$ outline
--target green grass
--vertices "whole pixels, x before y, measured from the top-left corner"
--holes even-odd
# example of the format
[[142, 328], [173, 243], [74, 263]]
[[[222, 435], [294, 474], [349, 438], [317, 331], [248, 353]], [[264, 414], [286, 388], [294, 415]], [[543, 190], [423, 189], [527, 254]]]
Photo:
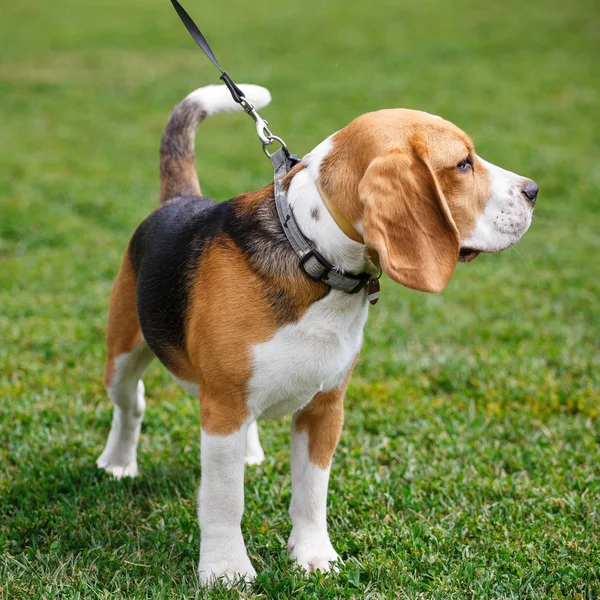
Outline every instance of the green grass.
[[[110, 287], [132, 229], [158, 202], [157, 153], [162, 127], [173, 105], [194, 87], [216, 81], [217, 73], [188, 37], [167, 0], [54, 0], [3, 4], [0, 33], [0, 598], [240, 598], [493, 598], [596, 598], [600, 592], [600, 314], [600, 239], [599, 10], [596, 0], [471, 2], [442, 0], [357, 2], [342, 0], [290, 2], [186, 2], [234, 79], [268, 86], [274, 103], [262, 113], [300, 155], [364, 111], [403, 105], [443, 115], [472, 134], [483, 157], [538, 180], [541, 190], [534, 223], [517, 249], [460, 266], [443, 295], [426, 296], [384, 281], [381, 302], [371, 310], [363, 353], [348, 393], [345, 431], [335, 459], [330, 492], [330, 532], [345, 563], [338, 576], [301, 576], [283, 550], [289, 530], [289, 420], [264, 422], [261, 431], [268, 458], [264, 466], [247, 470], [244, 527], [249, 553], [260, 575], [251, 591], [201, 591], [195, 582], [199, 540], [194, 498], [199, 479], [199, 419], [197, 401], [184, 395], [157, 364], [147, 374], [148, 405], [139, 454], [141, 474], [135, 481], [114, 482], [94, 467], [109, 429], [111, 408], [102, 388], [103, 336]], [[222, 199], [267, 183], [271, 174], [247, 117], [229, 114], [204, 123], [198, 140], [199, 170], [205, 193]]]

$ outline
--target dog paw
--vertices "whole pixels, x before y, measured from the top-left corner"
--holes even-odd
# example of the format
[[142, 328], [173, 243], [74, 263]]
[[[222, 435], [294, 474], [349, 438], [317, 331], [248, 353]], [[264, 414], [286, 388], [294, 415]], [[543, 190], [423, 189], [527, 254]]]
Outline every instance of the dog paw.
[[330, 552], [319, 549], [302, 549], [298, 551], [293, 550], [290, 554], [291, 558], [295, 561], [298, 566], [308, 573], [319, 571], [324, 572], [332, 572], [337, 573], [339, 570], [335, 563], [341, 559], [334, 550]]
[[115, 459], [110, 456], [105, 456], [104, 453], [97, 459], [96, 463], [99, 468], [104, 470], [118, 480], [127, 477], [133, 478], [137, 475], [138, 469], [136, 458], [123, 460]]
[[260, 443], [258, 428], [256, 422], [254, 422], [249, 425], [246, 435], [245, 455], [244, 460], [245, 464], [250, 465], [257, 465], [262, 463], [265, 459], [265, 455], [262, 447]]
[[293, 531], [288, 544], [288, 549], [290, 556], [304, 571], [309, 572], [321, 571], [324, 572], [338, 572], [338, 567], [334, 564], [341, 560], [331, 544], [327, 535], [295, 535]]
[[201, 561], [198, 568], [200, 583], [205, 586], [212, 586], [218, 581], [222, 582], [229, 587], [241, 581], [249, 583], [255, 578], [256, 572], [249, 560], [240, 560], [239, 564], [235, 564], [231, 561], [215, 563], [204, 563]]
[[250, 454], [247, 454], [244, 458], [244, 463], [247, 465], [258, 465], [264, 462], [265, 458], [265, 455], [261, 448], [261, 451]]

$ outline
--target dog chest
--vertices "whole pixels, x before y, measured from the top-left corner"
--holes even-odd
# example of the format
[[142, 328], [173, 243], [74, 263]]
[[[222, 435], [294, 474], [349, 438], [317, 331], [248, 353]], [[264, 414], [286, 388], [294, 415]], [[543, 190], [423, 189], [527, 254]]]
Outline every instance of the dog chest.
[[253, 350], [253, 373], [248, 387], [249, 393], [248, 402], [249, 408], [255, 418], [279, 416], [297, 411], [308, 403], [316, 393], [336, 387], [343, 382], [362, 344], [364, 326], [367, 316], [367, 305], [364, 293], [353, 295], [333, 290], [326, 297], [312, 305], [298, 322], [284, 326], [268, 341], [255, 346]]

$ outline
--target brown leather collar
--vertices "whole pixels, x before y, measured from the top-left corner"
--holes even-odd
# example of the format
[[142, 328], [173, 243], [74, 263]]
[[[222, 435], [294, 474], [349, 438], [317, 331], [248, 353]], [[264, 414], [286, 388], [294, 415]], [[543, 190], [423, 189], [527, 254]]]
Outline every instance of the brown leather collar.
[[335, 203], [325, 194], [322, 188], [317, 181], [317, 189], [327, 209], [335, 222], [345, 235], [354, 241], [364, 245], [365, 244], [364, 239], [358, 231], [342, 213]]
[[[366, 245], [363, 237], [357, 229], [352, 224], [341, 212], [337, 205], [329, 198], [317, 181], [316, 183], [317, 189], [327, 209], [334, 221], [346, 236], [356, 242], [361, 244]], [[368, 247], [367, 252], [372, 263], [379, 268], [380, 265], [378, 253], [372, 248]]]

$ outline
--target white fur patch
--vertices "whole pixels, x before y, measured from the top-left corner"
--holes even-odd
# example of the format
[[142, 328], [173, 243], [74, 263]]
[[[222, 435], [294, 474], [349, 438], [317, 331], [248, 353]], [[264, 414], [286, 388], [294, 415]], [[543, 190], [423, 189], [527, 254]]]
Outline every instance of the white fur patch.
[[353, 295], [332, 289], [327, 296], [311, 305], [299, 321], [285, 326], [278, 330], [272, 340], [254, 346], [253, 374], [248, 384], [248, 406], [254, 418], [279, 416], [297, 411], [309, 403], [316, 393], [337, 387], [343, 382], [362, 344], [364, 327], [368, 312], [366, 297], [363, 293]]
[[461, 242], [461, 246], [487, 252], [497, 252], [505, 249], [516, 243], [524, 234], [531, 224], [533, 208], [523, 197], [521, 190], [525, 179], [517, 174], [505, 170], [490, 163], [478, 157], [480, 162], [488, 171], [491, 181], [491, 195], [482, 214], [480, 215], [470, 236]]
[[257, 424], [255, 421], [249, 425], [247, 430], [244, 463], [250, 465], [257, 465], [262, 463], [265, 459], [265, 455], [260, 442]]
[[[186, 98], [193, 101], [201, 106], [208, 116], [223, 112], [240, 112], [244, 109], [233, 100], [229, 91], [225, 85], [209, 85], [198, 89], [190, 93]], [[270, 92], [265, 88], [260, 86], [249, 84], [241, 84], [238, 86], [243, 91], [246, 97], [255, 107], [258, 110], [269, 104], [271, 100]]]

